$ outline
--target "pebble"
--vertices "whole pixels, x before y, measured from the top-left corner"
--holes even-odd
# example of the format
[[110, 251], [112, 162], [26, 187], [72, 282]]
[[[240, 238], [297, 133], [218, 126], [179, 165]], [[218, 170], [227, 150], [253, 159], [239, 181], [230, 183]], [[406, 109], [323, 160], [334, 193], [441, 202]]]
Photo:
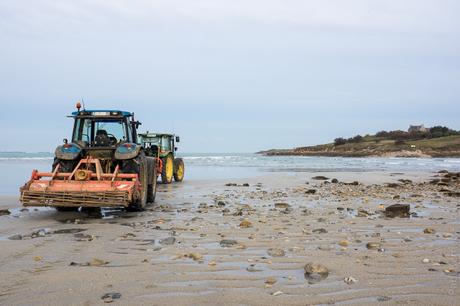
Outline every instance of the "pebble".
[[345, 247], [349, 245], [349, 241], [347, 240], [343, 240], [338, 243], [341, 247], [342, 246]]
[[397, 217], [409, 217], [410, 209], [410, 205], [408, 204], [393, 204], [395, 205], [391, 205], [385, 208], [385, 213], [386, 217], [392, 218]]
[[274, 277], [270, 277], [265, 280], [265, 284], [272, 285], [276, 283], [277, 281], [278, 280]]
[[242, 228], [248, 228], [253, 227], [252, 223], [251, 222], [247, 220], [244, 220], [238, 225]]
[[391, 297], [385, 296], [378, 296], [377, 299], [377, 301], [382, 302], [388, 301], [391, 300]]
[[101, 259], [95, 258], [94, 258], [87, 264], [90, 266], [102, 266], [107, 264], [110, 262]]
[[[56, 234], [72, 234], [79, 233], [85, 231], [86, 231], [86, 229], [80, 228], [69, 228], [67, 229], [62, 229], [56, 230], [51, 233]], [[50, 231], [46, 229], [43, 229], [39, 231], [39, 233], [44, 231], [45, 235], [50, 233]]]
[[422, 263], [430, 263], [430, 260], [428, 258], [424, 258], [422, 261]]
[[121, 293], [115, 292], [112, 292], [104, 294], [101, 298], [105, 303], [112, 303], [114, 299], [118, 299], [122, 297]]
[[186, 256], [188, 257], [194, 260], [194, 261], [198, 261], [202, 259], [203, 258], [202, 254], [198, 253], [190, 253]]
[[329, 274], [329, 270], [324, 266], [320, 264], [316, 263], [307, 263], [304, 267], [305, 275], [304, 275], [310, 284], [316, 283], [321, 281], [327, 278]]
[[285, 256], [285, 251], [281, 249], [277, 248], [271, 248], [270, 250], [269, 248], [267, 252], [270, 256], [275, 257], [281, 257]]
[[245, 269], [249, 272], [259, 272], [263, 271], [263, 270], [256, 267], [255, 264], [251, 264], [250, 266]]
[[36, 231], [31, 234], [31, 238], [44, 237], [48, 234], [50, 234], [49, 230], [47, 229], [41, 229]]
[[229, 239], [225, 239], [220, 241], [220, 246], [223, 247], [230, 247], [238, 244], [239, 243], [235, 240]]
[[274, 296], [282, 295], [284, 293], [281, 291], [277, 291], [271, 294]]
[[319, 234], [327, 233], [327, 230], [323, 228], [317, 228], [319, 229], [315, 229], [311, 232]]
[[287, 203], [276, 203], [274, 204], [275, 208], [282, 208], [282, 209], [290, 207], [291, 206]]
[[426, 234], [433, 234], [435, 233], [435, 229], [431, 228], [425, 228], [423, 232]]
[[366, 248], [369, 249], [381, 249], [381, 244], [377, 242], [370, 242], [366, 244]]
[[22, 240], [23, 238], [24, 237], [20, 234], [17, 234], [13, 235], [7, 238], [10, 240]]
[[93, 258], [90, 262], [82, 263], [72, 262], [68, 265], [73, 266], [102, 266], [107, 264], [111, 262], [107, 261], [101, 259]]
[[344, 280], [345, 283], [350, 284], [356, 283], [358, 281], [353, 277], [346, 277]]
[[312, 179], [317, 180], [327, 180], [330, 178], [323, 176], [315, 176], [313, 177], [312, 178]]
[[4, 215], [8, 215], [12, 213], [7, 209], [0, 209], [0, 216]]

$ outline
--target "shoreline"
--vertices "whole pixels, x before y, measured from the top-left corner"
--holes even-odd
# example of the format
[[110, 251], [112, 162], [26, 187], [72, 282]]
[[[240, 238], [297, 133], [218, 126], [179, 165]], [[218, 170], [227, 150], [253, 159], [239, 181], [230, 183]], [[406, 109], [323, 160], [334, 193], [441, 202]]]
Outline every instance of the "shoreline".
[[367, 158], [365, 157], [373, 158], [377, 157], [386, 158], [390, 158], [394, 157], [401, 158], [460, 158], [460, 152], [434, 152], [410, 151], [406, 150], [396, 151], [391, 151], [378, 153], [372, 152], [355, 152], [351, 151], [347, 152], [321, 151], [299, 151], [287, 149], [272, 149], [274, 150], [261, 151], [255, 153], [264, 156], [300, 156], [323, 157], [332, 157]]

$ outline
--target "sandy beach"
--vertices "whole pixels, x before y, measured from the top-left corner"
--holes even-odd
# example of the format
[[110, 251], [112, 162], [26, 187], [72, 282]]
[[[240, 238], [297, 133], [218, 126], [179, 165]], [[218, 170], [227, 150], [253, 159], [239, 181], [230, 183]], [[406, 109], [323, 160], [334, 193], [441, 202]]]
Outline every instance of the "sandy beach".
[[[459, 179], [449, 180], [441, 186], [427, 182], [434, 178], [442, 179], [442, 174], [424, 172], [398, 173], [383, 172], [349, 173], [275, 173], [243, 180], [193, 181], [160, 186], [156, 203], [139, 213], [111, 212], [102, 218], [84, 213], [61, 213], [51, 209], [21, 209], [15, 196], [0, 197], [0, 206], [4, 215], [0, 216], [0, 305], [100, 305], [106, 303], [121, 305], [317, 305], [321, 304], [444, 305], [458, 305], [459, 292], [459, 214], [460, 198], [447, 191], [459, 191]], [[390, 218], [383, 215], [384, 208], [397, 203], [410, 204], [410, 218]], [[312, 178], [319, 175], [327, 177], [327, 181]], [[339, 183], [330, 183], [334, 177]]]

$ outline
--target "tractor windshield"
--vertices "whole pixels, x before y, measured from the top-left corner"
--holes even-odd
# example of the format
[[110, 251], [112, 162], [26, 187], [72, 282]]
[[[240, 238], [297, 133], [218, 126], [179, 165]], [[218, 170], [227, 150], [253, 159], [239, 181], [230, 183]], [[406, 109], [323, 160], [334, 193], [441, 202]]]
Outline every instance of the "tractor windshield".
[[73, 138], [73, 142], [79, 142], [86, 146], [99, 146], [103, 147], [112, 146], [122, 142], [131, 142], [131, 136], [128, 132], [128, 125], [124, 118], [116, 119], [92, 118], [77, 118], [75, 124]]

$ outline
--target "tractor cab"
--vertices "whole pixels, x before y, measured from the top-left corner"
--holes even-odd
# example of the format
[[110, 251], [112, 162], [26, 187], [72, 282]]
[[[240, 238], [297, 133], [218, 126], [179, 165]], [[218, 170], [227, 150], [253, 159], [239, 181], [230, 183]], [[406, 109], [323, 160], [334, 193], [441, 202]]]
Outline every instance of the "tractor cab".
[[128, 112], [115, 110], [82, 110], [84, 111], [73, 112], [71, 117], [75, 119], [74, 127], [72, 137], [72, 142], [83, 148], [113, 148], [124, 143], [136, 143], [137, 139], [136, 128], [140, 123], [133, 120], [133, 114]]
[[160, 157], [164, 157], [172, 152], [177, 150], [176, 143], [180, 141], [179, 137], [172, 134], [162, 133], [149, 133], [148, 131], [145, 133], [139, 134], [140, 140], [144, 147], [149, 146], [149, 147], [154, 146], [158, 147]]

